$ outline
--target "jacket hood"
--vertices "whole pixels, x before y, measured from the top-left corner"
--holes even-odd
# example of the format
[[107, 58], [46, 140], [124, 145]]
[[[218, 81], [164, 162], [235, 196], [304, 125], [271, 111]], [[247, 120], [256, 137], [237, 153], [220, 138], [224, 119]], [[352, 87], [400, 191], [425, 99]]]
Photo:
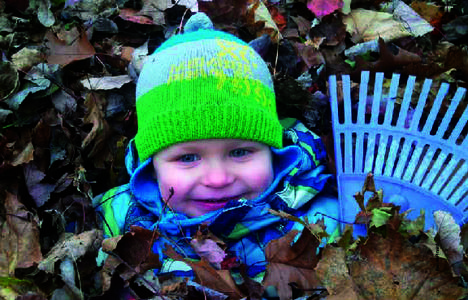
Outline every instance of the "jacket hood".
[[274, 172], [274, 179], [270, 186], [257, 198], [250, 200], [231, 201], [223, 208], [198, 217], [188, 217], [183, 214], [174, 212], [165, 208], [161, 196], [157, 182], [153, 175], [152, 157], [140, 164], [133, 139], [128, 146], [126, 157], [126, 164], [127, 170], [131, 177], [130, 182], [130, 188], [136, 202], [143, 207], [151, 214], [158, 217], [158, 221], [153, 224], [138, 224], [149, 229], [154, 229], [176, 235], [180, 233], [181, 228], [193, 227], [203, 223], [211, 224], [210, 229], [222, 228], [222, 236], [235, 239], [240, 238], [245, 230], [239, 230], [239, 224], [244, 224], [242, 228], [248, 227], [250, 232], [262, 228], [278, 221], [279, 217], [271, 215], [267, 210], [271, 208], [277, 210], [289, 211], [299, 209], [321, 190], [331, 175], [322, 174], [325, 169], [321, 162], [326, 156], [321, 139], [304, 127], [298, 120], [293, 127], [285, 131], [285, 137], [292, 144], [281, 149], [271, 147]]

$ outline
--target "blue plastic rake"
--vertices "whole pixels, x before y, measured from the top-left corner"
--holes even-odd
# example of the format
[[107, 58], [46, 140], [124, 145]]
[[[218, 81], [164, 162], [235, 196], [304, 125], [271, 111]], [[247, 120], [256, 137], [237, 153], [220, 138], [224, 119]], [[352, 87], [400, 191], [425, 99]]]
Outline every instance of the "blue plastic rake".
[[[341, 218], [346, 222], [354, 222], [356, 215], [360, 210], [353, 196], [357, 192], [361, 190], [366, 176], [369, 172], [373, 172], [376, 189], [382, 188], [384, 193], [384, 202], [392, 202], [401, 206], [401, 211], [412, 209], [408, 216], [413, 219], [420, 215], [420, 210], [424, 208], [426, 217], [426, 229], [434, 225], [432, 213], [437, 210], [449, 211], [459, 224], [468, 222], [468, 139], [461, 136], [462, 131], [467, 127], [468, 106], [459, 120], [451, 120], [467, 90], [459, 87], [444, 116], [439, 116], [441, 105], [449, 90], [449, 84], [442, 83], [429, 112], [422, 115], [431, 88], [432, 80], [426, 78], [415, 109], [410, 104], [416, 79], [413, 75], [408, 78], [400, 109], [395, 105], [400, 75], [393, 74], [388, 94], [383, 94], [384, 73], [376, 73], [373, 95], [368, 96], [369, 71], [362, 71], [359, 89], [359, 100], [353, 105], [351, 97], [351, 84], [349, 75], [341, 75], [342, 83], [343, 105], [338, 104], [338, 88], [335, 74], [329, 77], [329, 82], [339, 198], [341, 206]], [[363, 233], [364, 226], [355, 226], [355, 234]]]

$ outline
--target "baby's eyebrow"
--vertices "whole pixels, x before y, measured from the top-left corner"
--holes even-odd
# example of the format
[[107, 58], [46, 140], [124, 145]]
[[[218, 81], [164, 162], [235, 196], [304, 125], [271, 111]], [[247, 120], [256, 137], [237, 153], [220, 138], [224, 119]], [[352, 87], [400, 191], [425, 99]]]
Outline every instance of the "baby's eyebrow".
[[[226, 143], [226, 148], [239, 147], [252, 147], [257, 145], [255, 142], [251, 141], [246, 141], [241, 140], [237, 141], [231, 141]], [[204, 149], [208, 146], [206, 145], [182, 145], [173, 151], [177, 152], [184, 151], [182, 152], [191, 151], [199, 151]]]
[[191, 151], [199, 151], [199, 150], [204, 148], [204, 146], [181, 146], [173, 151], [177, 152], [184, 151], [182, 152]]

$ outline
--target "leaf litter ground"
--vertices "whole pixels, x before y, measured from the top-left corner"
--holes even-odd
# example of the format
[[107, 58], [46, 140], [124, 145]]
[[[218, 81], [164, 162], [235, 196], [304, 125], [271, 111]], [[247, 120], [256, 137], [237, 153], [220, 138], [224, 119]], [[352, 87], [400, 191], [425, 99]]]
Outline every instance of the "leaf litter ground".
[[[252, 281], [243, 272], [244, 284], [236, 285], [227, 270], [243, 267], [225, 254], [222, 241], [201, 229], [191, 243], [202, 260], [194, 263], [166, 249], [173, 258], [191, 265], [197, 272], [197, 282], [154, 277], [149, 270], [158, 267], [158, 257], [149, 250], [159, 233], [137, 228], [122, 236], [102, 241], [91, 199], [110, 188], [128, 181], [124, 159], [126, 146], [136, 131], [134, 83], [145, 57], [169, 36], [177, 31], [190, 14], [198, 10], [206, 12], [218, 28], [235, 34], [249, 42], [270, 65], [274, 80], [280, 118], [295, 117], [322, 136], [327, 148], [330, 173], [335, 170], [326, 81], [329, 75], [347, 73], [355, 80], [362, 69], [418, 76], [416, 87], [426, 76], [433, 79], [435, 89], [443, 81], [467, 88], [468, 58], [466, 45], [468, 5], [466, 1], [444, 2], [405, 1], [405, 14], [392, 12], [393, 1], [180, 1], [176, 4], [156, 0], [136, 1], [8, 1], [0, 1], [0, 48], [3, 54], [0, 79], [0, 163], [0, 224], [2, 228], [0, 263], [0, 299], [99, 299], [114, 298], [193, 299], [260, 298], [266, 296], [282, 298], [381, 299], [456, 299], [464, 296], [467, 278], [468, 225], [459, 228], [449, 216], [441, 214], [438, 234], [423, 231], [424, 217], [410, 222], [396, 207], [383, 206], [381, 196], [365, 182], [362, 194], [368, 191], [375, 194], [367, 204], [356, 194], [362, 210], [355, 223], [367, 224], [369, 235], [354, 241], [351, 226], [329, 244], [319, 247], [327, 239], [322, 223], [310, 224], [281, 212], [272, 212], [301, 223], [306, 229], [302, 233], [292, 232], [267, 244], [268, 272], [262, 284]], [[397, 20], [404, 20], [406, 27], [428, 28], [426, 22], [434, 29], [420, 35], [403, 30]], [[96, 257], [103, 258], [99, 251], [100, 246], [109, 254], [102, 267], [96, 266]]]

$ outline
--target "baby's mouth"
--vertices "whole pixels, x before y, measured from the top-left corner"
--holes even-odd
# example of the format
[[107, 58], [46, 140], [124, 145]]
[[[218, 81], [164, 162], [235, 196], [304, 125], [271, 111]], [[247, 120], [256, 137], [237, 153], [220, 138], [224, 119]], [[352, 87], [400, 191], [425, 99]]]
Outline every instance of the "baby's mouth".
[[205, 202], [220, 203], [228, 202], [233, 200], [237, 200], [241, 199], [244, 195], [244, 194], [236, 196], [227, 198], [213, 199], [195, 199], [195, 201]]

